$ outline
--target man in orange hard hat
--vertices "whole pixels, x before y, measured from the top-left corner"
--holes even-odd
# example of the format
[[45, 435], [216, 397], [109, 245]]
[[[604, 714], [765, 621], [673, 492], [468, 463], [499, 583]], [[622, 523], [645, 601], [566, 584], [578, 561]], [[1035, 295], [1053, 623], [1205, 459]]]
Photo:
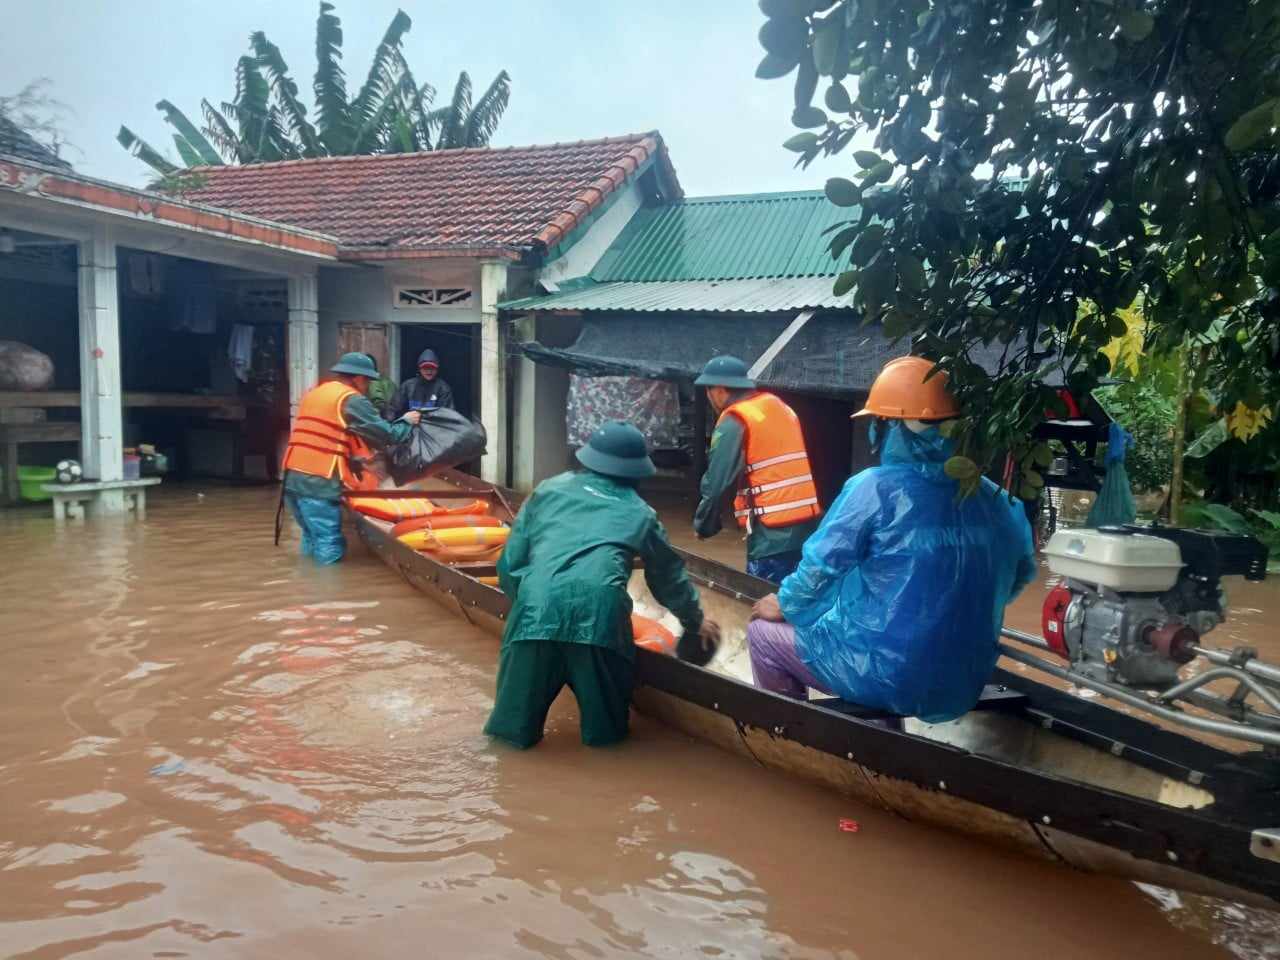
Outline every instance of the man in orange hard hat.
[[711, 439], [708, 467], [700, 483], [700, 501], [695, 512], [694, 529], [701, 540], [720, 532], [722, 503], [729, 490], [735, 491], [734, 511], [738, 526], [747, 532], [747, 573], [778, 584], [800, 563], [800, 551], [806, 539], [816, 528], [821, 511], [799, 420], [793, 410], [776, 395], [757, 389], [744, 362], [732, 356], [717, 356], [707, 363], [695, 384], [706, 388], [708, 401], [720, 416]]
[[872, 444], [881, 448], [881, 464], [852, 476], [805, 547], [800, 565], [776, 593], [757, 602], [747, 636], [756, 685], [799, 699], [812, 687], [885, 713], [937, 722], [957, 718], [975, 705], [994, 667], [1004, 608], [1036, 574], [1030, 529], [1022, 509], [985, 477], [976, 492], [964, 497], [942, 467], [954, 450], [938, 425], [960, 414], [944, 373], [923, 357], [903, 357], [889, 362], [872, 385], [864, 408], [855, 417], [872, 417]]

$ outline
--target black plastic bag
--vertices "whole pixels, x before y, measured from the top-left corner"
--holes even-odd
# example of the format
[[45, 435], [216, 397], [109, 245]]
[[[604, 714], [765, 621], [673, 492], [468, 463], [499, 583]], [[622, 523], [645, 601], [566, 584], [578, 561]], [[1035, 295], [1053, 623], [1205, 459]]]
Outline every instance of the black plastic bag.
[[468, 419], [454, 410], [444, 408], [423, 412], [420, 421], [407, 441], [389, 448], [387, 452], [391, 477], [399, 486], [475, 460], [486, 453], [487, 435], [482, 423]]

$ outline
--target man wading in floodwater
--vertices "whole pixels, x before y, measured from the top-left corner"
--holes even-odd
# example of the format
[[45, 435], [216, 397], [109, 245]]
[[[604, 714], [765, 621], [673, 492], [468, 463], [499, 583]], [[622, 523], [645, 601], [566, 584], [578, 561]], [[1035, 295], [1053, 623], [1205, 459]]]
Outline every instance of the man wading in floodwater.
[[614, 421], [599, 428], [575, 456], [587, 471], [565, 473], [545, 481], [534, 491], [517, 516], [497, 567], [501, 589], [511, 600], [499, 663], [495, 705], [484, 732], [522, 749], [533, 746], [542, 738], [547, 711], [563, 686], [568, 683], [579, 703], [582, 742], [593, 747], [612, 744], [626, 738], [634, 673], [635, 648], [630, 617], [633, 606], [626, 590], [636, 556], [643, 558], [646, 581], [655, 598], [679, 619], [684, 631], [676, 651], [680, 658], [704, 665], [714, 653], [719, 640], [719, 626], [703, 617], [698, 596], [653, 509], [640, 498], [635, 485], [656, 472], [641, 432], [631, 425]]
[[370, 356], [362, 353], [347, 353], [329, 370], [336, 377], [311, 389], [303, 396], [284, 458], [283, 498], [301, 529], [301, 552], [322, 564], [338, 563], [345, 553], [345, 541], [341, 531], [340, 497], [344, 488], [352, 489], [357, 486], [350, 464], [351, 458], [366, 451], [365, 442], [377, 448], [405, 441], [422, 415], [413, 410], [394, 422], [384, 421], [365, 394], [379, 374]]
[[729, 490], [735, 490], [734, 511], [738, 526], [747, 532], [747, 573], [778, 584], [796, 568], [805, 539], [816, 529], [820, 508], [799, 420], [793, 410], [773, 394], [758, 390], [743, 361], [731, 356], [717, 356], [707, 363], [695, 384], [706, 388], [708, 401], [720, 417], [711, 439], [708, 466], [700, 485], [700, 501], [695, 511], [694, 528], [699, 539], [711, 538], [721, 530], [722, 501]]

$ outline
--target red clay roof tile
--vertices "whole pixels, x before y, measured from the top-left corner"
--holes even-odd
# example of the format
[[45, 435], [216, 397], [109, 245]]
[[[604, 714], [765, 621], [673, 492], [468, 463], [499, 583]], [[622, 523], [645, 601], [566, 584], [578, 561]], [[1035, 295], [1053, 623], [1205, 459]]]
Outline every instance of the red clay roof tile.
[[328, 158], [253, 165], [200, 168], [203, 185], [183, 192], [187, 199], [329, 234], [339, 239], [344, 259], [377, 259], [460, 255], [479, 256], [514, 256], [527, 247], [553, 248], [611, 194], [651, 160], [659, 164], [667, 190], [677, 199], [681, 192], [660, 134], [653, 133], [541, 146], [452, 150], [409, 154]]

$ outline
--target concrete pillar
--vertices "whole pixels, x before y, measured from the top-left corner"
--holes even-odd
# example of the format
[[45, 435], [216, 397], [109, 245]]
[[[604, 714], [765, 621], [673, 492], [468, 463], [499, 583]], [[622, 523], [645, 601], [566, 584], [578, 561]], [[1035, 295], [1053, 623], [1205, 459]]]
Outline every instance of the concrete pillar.
[[[537, 364], [522, 355], [516, 365], [515, 383], [512, 387], [515, 399], [512, 421], [513, 443], [512, 485], [517, 491], [530, 492], [538, 481], [536, 452], [538, 417]], [[512, 330], [515, 342], [521, 343], [536, 339], [536, 318], [532, 315], [525, 315], [515, 320]]]
[[[78, 291], [81, 392], [81, 460], [85, 478], [106, 481], [123, 479], [123, 433], [119, 309], [116, 247], [112, 227], [99, 224], [78, 247]], [[123, 513], [125, 508], [122, 491], [102, 491], [95, 507], [97, 513]]]
[[[529, 492], [539, 483], [573, 465], [568, 439], [566, 416], [570, 381], [569, 371], [560, 367], [535, 363], [522, 355], [514, 363], [514, 381], [510, 388], [515, 397], [511, 419], [512, 441], [512, 487], [521, 492]], [[518, 318], [508, 329], [515, 341], [508, 345], [508, 353], [515, 354], [519, 344], [534, 338], [546, 346], [559, 347], [574, 343], [581, 330], [580, 321], [570, 318], [537, 317], [530, 315]]]
[[288, 277], [288, 343], [287, 350], [291, 420], [296, 417], [302, 396], [319, 381], [319, 341], [318, 282], [315, 274]]
[[507, 384], [506, 339], [502, 334], [497, 305], [505, 295], [508, 266], [507, 261], [485, 261], [480, 265], [481, 321], [481, 368], [480, 401], [481, 419], [488, 433], [488, 454], [482, 459], [481, 478], [492, 483], [507, 484]]

